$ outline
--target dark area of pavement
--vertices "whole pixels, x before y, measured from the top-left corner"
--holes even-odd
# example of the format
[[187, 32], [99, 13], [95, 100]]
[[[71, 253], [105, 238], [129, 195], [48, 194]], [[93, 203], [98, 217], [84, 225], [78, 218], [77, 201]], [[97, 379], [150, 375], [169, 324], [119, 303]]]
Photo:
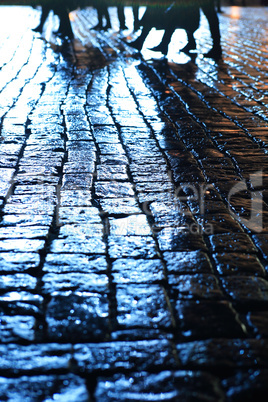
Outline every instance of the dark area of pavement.
[[29, 7], [0, 7], [0, 111], [1, 115], [0, 152], [0, 401], [97, 401], [266, 401], [268, 385], [268, 206], [268, 130], [267, 126], [268, 82], [267, 44], [268, 8], [225, 7], [219, 16], [222, 35], [223, 57], [218, 63], [201, 55], [212, 47], [207, 22], [203, 15], [200, 29], [195, 33], [199, 51], [190, 58], [178, 50], [185, 45], [185, 32], [178, 29], [172, 39], [167, 59], [147, 49], [159, 43], [161, 34], [152, 31], [140, 55], [124, 42], [133, 39], [131, 9], [126, 9], [128, 31], [119, 34], [115, 9], [111, 9], [112, 30], [98, 32], [90, 29], [96, 22], [96, 12], [90, 8], [73, 12], [71, 16], [75, 37], [73, 45], [63, 44], [53, 35], [54, 20], [51, 14], [42, 37], [30, 30], [38, 23], [40, 11]]

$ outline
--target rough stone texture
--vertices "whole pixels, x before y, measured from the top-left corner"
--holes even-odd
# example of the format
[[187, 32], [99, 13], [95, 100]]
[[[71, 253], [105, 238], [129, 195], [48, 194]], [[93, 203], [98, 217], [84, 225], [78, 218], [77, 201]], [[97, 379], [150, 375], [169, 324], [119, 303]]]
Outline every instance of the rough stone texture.
[[27, 274], [24, 274], [16, 273], [12, 275], [1, 275], [0, 278], [0, 289], [3, 293], [3, 291], [17, 290], [33, 290], [35, 289], [37, 284], [37, 280], [31, 276]]
[[42, 289], [44, 293], [51, 294], [56, 291], [64, 291], [68, 290], [77, 291], [106, 291], [108, 287], [108, 279], [106, 275], [102, 274], [90, 273], [85, 273], [71, 272], [69, 273], [62, 273], [58, 274], [50, 273], [45, 274], [42, 279], [43, 285]]
[[268, 235], [266, 234], [261, 234], [259, 235], [254, 235], [253, 238], [255, 241], [256, 245], [260, 251], [264, 260], [266, 260], [265, 261], [267, 265], [268, 257]]
[[27, 252], [32, 252], [37, 251], [37, 252], [44, 248], [46, 242], [38, 240], [18, 239], [10, 239], [8, 240], [4, 240], [0, 241], [0, 252], [3, 251]]
[[40, 255], [37, 253], [22, 253], [12, 252], [9, 252], [5, 253], [0, 253], [0, 268], [1, 272], [22, 272], [26, 271], [30, 269], [35, 269], [39, 266], [40, 260]]
[[253, 311], [249, 313], [248, 312], [247, 319], [249, 324], [253, 329], [255, 334], [259, 337], [263, 338], [267, 338], [268, 336], [268, 316], [267, 311]]
[[226, 397], [231, 401], [237, 401], [241, 400], [248, 401], [255, 399], [257, 400], [264, 401], [266, 397], [267, 389], [267, 385], [268, 373], [267, 369], [261, 369], [259, 370], [251, 370], [247, 373], [241, 371], [227, 379], [222, 381], [222, 387], [226, 393]]
[[224, 7], [219, 15], [223, 53], [219, 62], [199, 54], [209, 50], [211, 37], [205, 17], [201, 12], [200, 29], [196, 32], [197, 54], [178, 52], [186, 43], [181, 29], [174, 32], [166, 58], [148, 49], [158, 45], [161, 39], [158, 29], [149, 35], [140, 54], [127, 43], [139, 34], [133, 32], [133, 14], [130, 6], [124, 9], [127, 29], [118, 34], [119, 22], [116, 7], [109, 9], [112, 25], [111, 29], [98, 31], [92, 29], [98, 22], [96, 10], [90, 7], [72, 11], [71, 17], [75, 38], [71, 43], [54, 35], [56, 21], [51, 15], [41, 35], [31, 30], [38, 22], [41, 10], [30, 7], [1, 7], [0, 118], [0, 400], [24, 401], [187, 401], [234, 402], [267, 400], [268, 191], [267, 78], [266, 47], [268, 12], [266, 8], [250, 8], [249, 0], [246, 7]]
[[48, 373], [52, 371], [60, 371], [67, 370], [69, 366], [71, 357], [71, 345], [69, 344], [64, 345], [52, 344], [35, 345], [35, 344], [27, 346], [14, 344], [0, 345], [0, 368], [1, 375], [5, 374], [32, 373], [37, 372], [44, 373]]
[[129, 236], [133, 235], [142, 236], [150, 235], [151, 231], [150, 226], [149, 226], [145, 216], [143, 215], [131, 215], [131, 216], [124, 218], [116, 219], [112, 219], [109, 221], [110, 229], [110, 234], [113, 235], [119, 235], [125, 236], [129, 235]]
[[127, 259], [118, 259], [113, 263], [112, 268], [112, 277], [114, 282], [118, 284], [139, 283], [145, 283], [145, 284], [157, 282], [165, 280], [164, 268], [162, 263], [159, 259], [145, 260], [140, 259], [138, 260], [129, 258]]
[[12, 291], [0, 294], [0, 310], [7, 313], [11, 315], [37, 315], [41, 314], [43, 302], [43, 298], [41, 295], [27, 292], [22, 290], [18, 291]]
[[68, 292], [56, 295], [53, 295], [47, 307], [47, 329], [49, 341], [75, 342], [78, 338], [82, 341], [98, 341], [105, 340], [109, 329], [109, 309], [107, 296], [94, 293], [75, 293]]
[[40, 400], [40, 398], [46, 398], [46, 400], [51, 400], [55, 399], [69, 401], [73, 400], [74, 401], [89, 402], [88, 393], [85, 381], [81, 378], [72, 374], [66, 375], [49, 375], [29, 376], [25, 376], [17, 378], [8, 378], [0, 377], [0, 396], [2, 400], [28, 400], [30, 395], [32, 400]]
[[263, 266], [260, 262], [256, 255], [240, 253], [224, 253], [214, 254], [213, 256], [216, 263], [216, 267], [217, 271], [220, 275], [248, 275], [265, 276], [265, 271]]
[[228, 234], [224, 235], [219, 235], [211, 236], [211, 242], [213, 250], [213, 251], [222, 252], [222, 251], [227, 252], [242, 252], [253, 253], [257, 251], [256, 248], [250, 238], [250, 237], [244, 234], [233, 234], [231, 235]]
[[207, 251], [206, 245], [201, 235], [202, 234], [193, 234], [181, 231], [175, 228], [176, 229], [170, 228], [172, 229], [164, 229], [158, 234], [158, 238], [159, 246], [161, 251], [197, 251], [195, 250]]
[[257, 277], [245, 276], [241, 276], [239, 277], [226, 277], [221, 279], [222, 286], [225, 291], [229, 296], [233, 300], [238, 303], [264, 303], [265, 306], [268, 301], [268, 282], [262, 278]]
[[223, 297], [222, 293], [218, 284], [217, 278], [213, 275], [207, 274], [197, 274], [193, 275], [169, 275], [168, 278], [170, 285], [172, 285], [172, 292], [180, 299], [218, 299]]
[[222, 400], [223, 394], [218, 379], [212, 375], [207, 373], [188, 371], [165, 371], [155, 374], [149, 374], [145, 372], [139, 373], [135, 373], [130, 376], [122, 374], [118, 374], [111, 377], [104, 377], [99, 379], [95, 393], [96, 401], [110, 402], [123, 401], [133, 401], [138, 399], [142, 396], [143, 401], [155, 401], [160, 400], [164, 401], [189, 400], [196, 398], [200, 400], [206, 400], [207, 398], [211, 400]]
[[118, 342], [94, 344], [77, 344], [74, 348], [74, 356], [80, 369], [89, 373], [96, 370], [106, 371], [129, 370], [134, 370], [138, 366], [140, 371], [147, 370], [152, 370], [166, 368], [176, 368], [178, 364], [169, 341], [165, 340], [153, 340], [149, 341], [141, 340], [143, 341], [129, 342]]
[[109, 253], [112, 258], [132, 257], [149, 258], [153, 258], [157, 256], [157, 251], [156, 246], [152, 238], [153, 237], [145, 236], [109, 236]]
[[212, 273], [212, 267], [210, 263], [209, 259], [205, 253], [198, 251], [189, 252], [167, 252], [163, 253], [164, 259], [166, 263], [168, 274], [185, 274], [206, 273]]
[[35, 325], [35, 321], [34, 317], [30, 316], [20, 316], [16, 315], [15, 317], [3, 315], [0, 315], [0, 337], [1, 343], [15, 342], [19, 342], [24, 340], [29, 341], [34, 341], [35, 337], [34, 327]]
[[237, 314], [230, 303], [223, 301], [210, 301], [204, 300], [190, 301], [180, 300], [176, 302], [175, 309], [175, 313], [182, 336], [188, 339], [197, 339], [214, 337], [225, 338], [245, 337], [246, 333], [245, 327], [241, 322]]
[[267, 354], [268, 352], [266, 340], [261, 340], [249, 339], [243, 340], [234, 338], [236, 339], [226, 339], [211, 339], [203, 341], [195, 341], [187, 343], [182, 343], [177, 346], [178, 355], [181, 363], [184, 367], [197, 369], [204, 368], [211, 370], [228, 370], [238, 368], [248, 369], [253, 368], [257, 369], [259, 366], [267, 368]]
[[105, 257], [101, 255], [86, 255], [78, 253], [76, 254], [48, 254], [43, 268], [43, 272], [58, 273], [68, 272], [95, 273], [105, 273], [107, 269], [107, 263]]
[[159, 328], [163, 327], [167, 328], [172, 325], [171, 314], [168, 307], [166, 294], [162, 287], [155, 285], [150, 285], [150, 287], [140, 285], [136, 285], [131, 287], [121, 286], [117, 286], [116, 293], [118, 317], [117, 317], [119, 325], [127, 328], [136, 326], [152, 328]]

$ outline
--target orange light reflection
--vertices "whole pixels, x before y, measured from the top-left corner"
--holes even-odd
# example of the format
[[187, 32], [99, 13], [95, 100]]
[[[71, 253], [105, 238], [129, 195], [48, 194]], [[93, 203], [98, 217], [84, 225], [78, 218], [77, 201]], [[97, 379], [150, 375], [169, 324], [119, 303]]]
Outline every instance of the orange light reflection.
[[231, 9], [230, 17], [234, 19], [238, 19], [240, 18], [241, 8], [237, 6], [232, 6]]

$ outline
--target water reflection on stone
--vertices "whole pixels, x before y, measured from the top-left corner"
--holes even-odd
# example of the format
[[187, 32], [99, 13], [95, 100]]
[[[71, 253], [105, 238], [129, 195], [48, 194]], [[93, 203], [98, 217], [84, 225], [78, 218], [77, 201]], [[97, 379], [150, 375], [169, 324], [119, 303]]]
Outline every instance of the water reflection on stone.
[[[0, 7], [1, 48], [0, 57], [0, 209], [0, 400], [122, 401], [261, 400], [267, 389], [267, 272], [268, 250], [267, 219], [267, 136], [266, 9], [239, 8], [239, 18], [234, 18], [233, 9], [223, 6], [223, 13], [219, 15], [223, 49], [222, 59], [215, 27], [210, 29], [202, 1], [203, 14], [195, 5], [195, 13], [177, 22], [177, 9], [164, 37], [164, 29], [154, 29], [145, 37], [152, 26], [166, 28], [166, 22], [147, 19], [147, 27], [142, 25], [145, 8], [133, 9], [131, 4], [111, 7], [98, 11], [103, 17], [100, 26], [96, 9], [89, 4], [71, 12], [70, 17], [74, 38], [63, 23], [67, 13], [50, 4], [51, 10], [61, 15], [61, 22], [50, 12], [41, 33], [32, 31], [40, 22], [41, 8], [21, 7]], [[185, 29], [192, 22], [195, 43], [188, 43]], [[261, 219], [261, 232], [256, 222], [249, 225], [252, 215]], [[142, 46], [139, 52], [130, 44], [139, 38]], [[259, 201], [252, 207], [252, 195]], [[166, 35], [175, 29], [172, 39]]]

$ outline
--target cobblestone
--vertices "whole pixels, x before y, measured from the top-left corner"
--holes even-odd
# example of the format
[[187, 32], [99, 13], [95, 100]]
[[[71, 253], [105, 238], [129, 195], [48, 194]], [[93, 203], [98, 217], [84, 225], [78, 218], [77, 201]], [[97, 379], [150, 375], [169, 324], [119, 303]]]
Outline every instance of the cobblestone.
[[[102, 378], [98, 381], [95, 394], [96, 401], [126, 401], [130, 394], [134, 399], [142, 394], [144, 399], [154, 398], [156, 400], [160, 398], [164, 400], [186, 400], [192, 397], [192, 389], [195, 388], [196, 392], [204, 398], [208, 395], [216, 400], [220, 400], [222, 396], [217, 378], [212, 375], [205, 373], [182, 370], [180, 371], [165, 371], [159, 374], [135, 373], [131, 376], [127, 375], [115, 375], [108, 379]], [[207, 389], [212, 389], [211, 393], [207, 393]]]
[[173, 353], [173, 349], [169, 341], [164, 339], [165, 340], [145, 340], [133, 342], [122, 342], [97, 344], [77, 344], [74, 348], [74, 356], [81, 370], [85, 371], [90, 373], [95, 370], [108, 371], [117, 371], [119, 367], [124, 370], [132, 370], [139, 366], [140, 371], [147, 370], [151, 370], [157, 367], [175, 368], [179, 365]]
[[167, 58], [149, 50], [149, 44], [161, 39], [155, 29], [139, 54], [125, 42], [137, 36], [132, 31], [133, 19], [130, 7], [125, 8], [127, 31], [119, 34], [116, 8], [109, 8], [113, 27], [106, 32], [89, 29], [97, 22], [96, 11], [90, 7], [73, 11], [71, 17], [75, 38], [72, 44], [63, 43], [53, 35], [53, 22], [51, 14], [42, 36], [30, 30], [40, 16], [40, 10], [25, 6], [1, 7], [0, 115], [0, 400], [93, 401], [232, 401], [266, 400], [268, 372], [267, 323], [268, 282], [267, 99], [267, 24], [268, 12], [266, 8], [225, 7], [219, 16], [222, 35], [223, 58], [217, 62], [201, 56], [211, 45], [208, 25], [202, 13], [200, 28], [196, 31], [197, 53], [189, 57], [178, 51], [185, 40], [183, 30], [177, 30], [172, 38]]
[[14, 379], [7, 379], [2, 377], [0, 378], [1, 390], [0, 398], [7, 398], [15, 400], [28, 398], [29, 394], [30, 395], [37, 400], [41, 396], [51, 400], [59, 395], [67, 400], [75, 399], [84, 402], [88, 401], [88, 394], [85, 380], [84, 380], [77, 376], [71, 374], [67, 375], [49, 375], [31, 376], [29, 377], [25, 376]]

